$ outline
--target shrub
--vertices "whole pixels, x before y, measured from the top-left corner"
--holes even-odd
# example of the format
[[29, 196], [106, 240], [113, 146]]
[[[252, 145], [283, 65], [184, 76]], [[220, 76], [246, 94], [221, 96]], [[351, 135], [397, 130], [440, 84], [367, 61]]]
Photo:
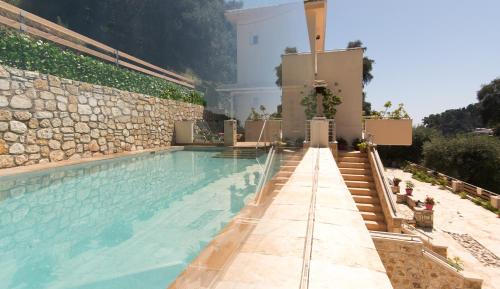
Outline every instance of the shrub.
[[24, 70], [35, 71], [60, 77], [119, 89], [153, 96], [165, 99], [172, 99], [202, 105], [204, 101], [202, 95], [197, 91], [179, 86], [166, 80], [137, 72], [108, 63], [103, 62], [91, 57], [79, 54], [70, 50], [66, 50], [50, 42], [40, 40], [10, 30], [0, 29], [0, 64]]
[[460, 198], [463, 199], [467, 199], [467, 193], [462, 191], [462, 192], [459, 193]]
[[500, 140], [494, 137], [471, 135], [460, 135], [455, 137], [434, 137], [424, 145], [424, 156], [425, 166], [469, 183], [494, 191], [500, 187]]

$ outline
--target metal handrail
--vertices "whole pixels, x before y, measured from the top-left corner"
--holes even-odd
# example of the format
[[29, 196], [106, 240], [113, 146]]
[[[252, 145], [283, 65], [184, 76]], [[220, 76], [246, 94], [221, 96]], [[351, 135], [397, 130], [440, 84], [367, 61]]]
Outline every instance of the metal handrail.
[[373, 149], [373, 153], [376, 166], [382, 180], [382, 186], [387, 199], [388, 199], [390, 205], [394, 216], [397, 216], [397, 212], [395, 203], [391, 194], [391, 189], [384, 174], [384, 167], [381, 161], [380, 157], [376, 148], [376, 146], [372, 146]]
[[258, 141], [257, 141], [255, 149], [257, 150], [259, 148], [259, 144], [261, 140], [263, 133], [267, 124], [267, 120], [269, 119], [265, 118], [267, 119], [264, 119], [263, 127], [262, 127], [259, 137]]
[[273, 145], [269, 151], [269, 152], [265, 162], [264, 167], [263, 174], [259, 181], [256, 191], [255, 199], [254, 203], [257, 205], [259, 204], [262, 196], [262, 192], [264, 188], [264, 186], [268, 177], [273, 164], [276, 150], [275, 149]]

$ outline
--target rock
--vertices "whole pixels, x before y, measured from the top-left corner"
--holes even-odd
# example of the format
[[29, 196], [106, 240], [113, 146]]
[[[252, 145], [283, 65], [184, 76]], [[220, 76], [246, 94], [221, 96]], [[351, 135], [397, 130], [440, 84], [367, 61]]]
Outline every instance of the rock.
[[41, 139], [51, 139], [53, 135], [53, 132], [51, 128], [45, 128], [37, 131], [37, 137]]
[[5, 155], [0, 155], [0, 168], [9, 168], [14, 166], [14, 158], [13, 156]]
[[10, 124], [10, 129], [11, 131], [16, 133], [23, 134], [27, 131], [27, 127], [24, 123], [17, 121], [11, 121]]
[[49, 119], [42, 119], [39, 124], [41, 126], [39, 127], [45, 128], [49, 128], [51, 127], [51, 123]]
[[40, 98], [46, 100], [55, 100], [55, 95], [53, 93], [46, 91], [41, 91], [40, 94]]
[[100, 134], [99, 130], [97, 129], [92, 129], [90, 134], [92, 138], [96, 139], [99, 138]]
[[19, 155], [15, 157], [15, 164], [18, 165], [22, 165], [28, 161], [28, 157], [25, 155]]
[[66, 85], [66, 89], [70, 94], [74, 95], [78, 95], [79, 91], [78, 93], [78, 87], [77, 87], [74, 85]]
[[12, 119], [12, 115], [11, 111], [7, 110], [0, 110], [0, 121], [10, 121]]
[[38, 128], [39, 124], [39, 121], [36, 119], [30, 119], [28, 123], [28, 127], [34, 129]]
[[57, 105], [57, 109], [60, 111], [67, 111], [67, 106], [66, 104], [62, 102], [58, 102]]
[[7, 79], [0, 79], [0, 90], [9, 90], [10, 88], [10, 81]]
[[30, 112], [26, 111], [15, 111], [13, 116], [15, 117], [13, 118], [21, 121], [26, 121], [31, 119], [32, 115]]
[[38, 79], [36, 79], [33, 83], [35, 89], [44, 91], [48, 90], [48, 84], [46, 80]]
[[4, 67], [0, 65], [0, 78], [8, 78], [10, 75], [8, 71], [7, 70], [6, 71]]
[[71, 103], [67, 106], [68, 111], [74, 113], [78, 111], [78, 107], [77, 104]]
[[89, 133], [90, 131], [90, 129], [88, 125], [87, 124], [82, 122], [77, 122], [75, 126], [75, 131], [78, 133]]
[[54, 140], [50, 140], [48, 143], [49, 147], [54, 150], [57, 150], [61, 148], [61, 145], [59, 141]]
[[68, 141], [63, 143], [62, 148], [64, 150], [74, 149], [76, 147], [76, 143], [73, 141]]
[[3, 96], [0, 96], [0, 107], [5, 107], [9, 105], [9, 101], [8, 101], [7, 97]]
[[9, 128], [9, 123], [5, 122], [0, 122], [0, 132], [4, 132], [8, 130]]
[[60, 127], [62, 123], [61, 119], [57, 118], [53, 118], [51, 121], [52, 127], [56, 128]]
[[66, 117], [62, 119], [62, 125], [66, 127], [70, 127], [74, 125], [74, 121], [70, 118], [68, 117]]
[[10, 146], [9, 151], [10, 154], [18, 155], [19, 154], [23, 154], [25, 151], [24, 145], [23, 145], [19, 143], [14, 143], [14, 144]]
[[83, 134], [80, 138], [80, 142], [83, 143], [88, 143], [92, 140], [91, 139], [90, 135], [86, 134], [84, 136]]
[[94, 140], [92, 140], [89, 144], [89, 150], [93, 152], [97, 152], [99, 151], [99, 147], [98, 143]]
[[82, 114], [83, 115], [91, 115], [92, 113], [92, 109], [89, 105], [85, 105], [79, 104], [78, 107], [78, 113]]
[[5, 132], [4, 135], [4, 140], [12, 142], [16, 142], [18, 139], [18, 135], [14, 133], [10, 132]]
[[44, 119], [53, 118], [53, 113], [48, 111], [38, 111], [40, 112], [35, 112], [34, 117], [38, 119]]
[[3, 140], [0, 139], [0, 155], [2, 155], [8, 153], [8, 147], [7, 143]]
[[54, 100], [47, 100], [45, 104], [45, 106], [46, 110], [51, 111], [56, 111], [57, 109], [57, 102]]
[[35, 154], [39, 152], [40, 152], [40, 147], [37, 145], [30, 145], [26, 146], [26, 153]]
[[14, 108], [15, 109], [28, 109], [32, 107], [32, 103], [31, 99], [24, 95], [16, 95], [14, 96], [13, 96], [10, 102], [10, 107]]
[[60, 161], [64, 159], [65, 155], [63, 151], [59, 150], [55, 151], [52, 151], [49, 155], [49, 157], [52, 162], [56, 161]]

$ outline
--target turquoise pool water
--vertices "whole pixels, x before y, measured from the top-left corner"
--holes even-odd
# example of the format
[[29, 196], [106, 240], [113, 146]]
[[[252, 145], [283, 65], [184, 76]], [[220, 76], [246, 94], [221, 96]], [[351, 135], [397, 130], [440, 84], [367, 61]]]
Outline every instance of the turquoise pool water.
[[[203, 248], [241, 209], [254, 192], [262, 171], [256, 160], [213, 158], [217, 151], [176, 151], [149, 155], [143, 155], [81, 166], [49, 171], [43, 173], [0, 178], [0, 288], [31, 289], [67, 289], [71, 288], [88, 289], [165, 289], [198, 254]], [[266, 155], [259, 158], [263, 164]]]

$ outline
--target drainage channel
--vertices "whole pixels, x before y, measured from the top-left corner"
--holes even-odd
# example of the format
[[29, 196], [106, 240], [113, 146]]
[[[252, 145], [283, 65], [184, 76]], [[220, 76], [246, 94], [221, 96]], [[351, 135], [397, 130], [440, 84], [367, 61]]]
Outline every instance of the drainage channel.
[[309, 282], [310, 266], [312, 254], [313, 236], [314, 227], [315, 219], [316, 199], [316, 195], [318, 186], [319, 164], [320, 149], [315, 147], [316, 153], [316, 158], [314, 161], [313, 173], [312, 188], [311, 199], [310, 206], [308, 214], [308, 218], [304, 248], [303, 260], [300, 286], [299, 289], [307, 289], [309, 286]]

